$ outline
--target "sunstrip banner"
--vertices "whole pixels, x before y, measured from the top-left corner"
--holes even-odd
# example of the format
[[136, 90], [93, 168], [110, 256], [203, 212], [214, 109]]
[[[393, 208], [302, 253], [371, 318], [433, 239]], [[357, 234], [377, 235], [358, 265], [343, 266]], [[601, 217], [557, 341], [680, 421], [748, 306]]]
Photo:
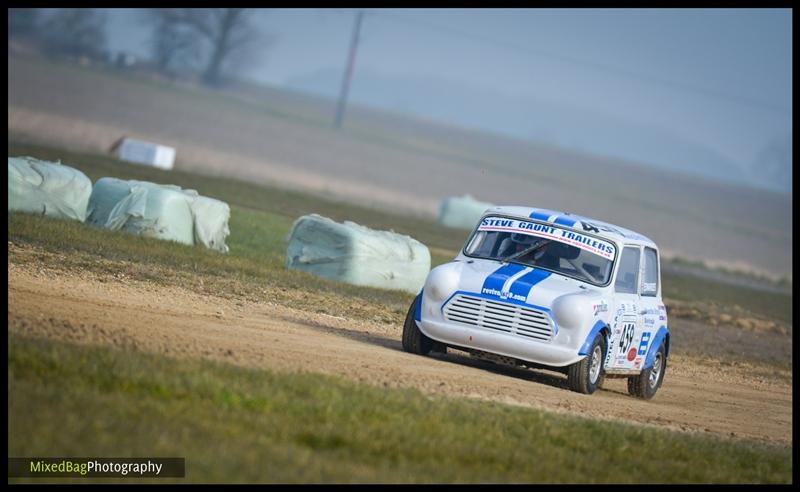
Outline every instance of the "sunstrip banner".
[[563, 229], [547, 225], [512, 219], [487, 217], [483, 219], [478, 228], [479, 231], [494, 231], [520, 233], [543, 238], [555, 240], [559, 242], [571, 245], [613, 261], [616, 253], [615, 247], [609, 242]]

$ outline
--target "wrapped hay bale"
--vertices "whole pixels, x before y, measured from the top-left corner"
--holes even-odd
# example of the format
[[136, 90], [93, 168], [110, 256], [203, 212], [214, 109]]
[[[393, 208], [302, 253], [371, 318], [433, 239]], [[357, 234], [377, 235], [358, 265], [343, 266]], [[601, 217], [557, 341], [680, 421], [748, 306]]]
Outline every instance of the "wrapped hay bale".
[[[230, 212], [230, 208], [228, 204], [224, 202], [213, 198], [197, 195], [191, 202], [190, 208], [192, 212], [194, 223], [194, 236], [195, 244], [200, 244], [208, 248], [227, 253], [229, 249], [225, 242], [225, 240], [230, 233], [229, 226]], [[185, 194], [191, 191], [197, 194], [195, 190], [184, 190]]]
[[177, 187], [167, 187], [147, 182], [122, 180], [114, 178], [101, 178], [95, 185], [90, 199], [87, 223], [112, 230], [123, 230], [134, 234], [193, 245], [194, 241], [192, 212], [185, 194]]
[[84, 221], [87, 213], [87, 207], [92, 190], [92, 184], [89, 178], [79, 170], [54, 162], [43, 161], [30, 157], [8, 157], [8, 211], [19, 211], [54, 217]]
[[378, 231], [347, 221], [339, 223], [316, 214], [299, 217], [294, 223], [288, 238], [287, 267], [306, 271], [318, 276], [356, 285], [401, 290], [417, 294], [422, 287], [430, 269], [430, 253], [426, 246], [410, 237], [388, 231]]
[[450, 227], [462, 229], [473, 229], [485, 210], [494, 206], [493, 204], [484, 202], [477, 201], [469, 195], [465, 195], [461, 197], [449, 197], [442, 201], [438, 221], [441, 224]]
[[230, 215], [230, 210], [227, 204], [218, 200], [201, 196], [194, 190], [184, 190], [174, 185], [162, 185], [149, 182], [131, 180], [129, 181], [106, 177], [98, 180], [91, 194], [86, 222], [96, 226], [114, 230], [121, 230], [142, 236], [174, 241], [189, 245], [200, 244], [223, 253], [229, 251], [224, 241], [229, 233], [228, 222]]

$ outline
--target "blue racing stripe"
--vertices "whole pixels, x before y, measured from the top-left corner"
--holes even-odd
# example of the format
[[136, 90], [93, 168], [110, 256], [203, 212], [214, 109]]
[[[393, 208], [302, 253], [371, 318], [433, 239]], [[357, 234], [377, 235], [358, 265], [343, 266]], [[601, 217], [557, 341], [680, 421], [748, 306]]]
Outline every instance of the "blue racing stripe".
[[501, 267], [486, 278], [482, 289], [490, 289], [498, 291], [502, 291], [502, 287], [508, 278], [522, 271], [525, 267], [522, 265], [514, 263], [510, 263]]
[[536, 212], [532, 212], [529, 217], [534, 219], [541, 220], [546, 222], [552, 214], [553, 213]]
[[551, 272], [535, 269], [527, 273], [516, 280], [509, 289], [511, 294], [522, 296], [522, 298], [526, 299], [530, 293], [531, 289], [537, 284], [551, 275]]
[[554, 223], [567, 226], [570, 227], [574, 226], [577, 221], [566, 216], [562, 215], [557, 218], [554, 222]]

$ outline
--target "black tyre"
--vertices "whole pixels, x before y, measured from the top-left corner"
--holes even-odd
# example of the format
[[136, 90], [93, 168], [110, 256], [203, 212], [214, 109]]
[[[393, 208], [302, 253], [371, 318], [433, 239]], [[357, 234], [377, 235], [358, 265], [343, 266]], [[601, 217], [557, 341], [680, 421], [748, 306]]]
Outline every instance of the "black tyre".
[[662, 384], [665, 374], [667, 366], [667, 359], [665, 345], [662, 341], [656, 354], [655, 359], [651, 367], [642, 371], [639, 376], [628, 377], [628, 392], [632, 395], [647, 400], [652, 399]]
[[436, 342], [423, 334], [419, 329], [414, 318], [415, 310], [419, 297], [418, 295], [412, 303], [408, 311], [404, 324], [402, 341], [403, 349], [408, 352], [420, 355], [427, 355], [433, 349]]
[[573, 391], [585, 394], [593, 394], [601, 385], [605, 376], [603, 365], [607, 348], [607, 343], [605, 337], [602, 333], [598, 333], [591, 346], [588, 355], [582, 360], [569, 366], [568, 371], [568, 386]]

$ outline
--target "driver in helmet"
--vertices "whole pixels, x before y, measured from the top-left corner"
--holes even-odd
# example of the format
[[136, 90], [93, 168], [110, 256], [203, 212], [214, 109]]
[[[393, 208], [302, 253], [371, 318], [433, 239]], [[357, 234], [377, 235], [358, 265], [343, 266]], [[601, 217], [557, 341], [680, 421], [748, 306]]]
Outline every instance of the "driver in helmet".
[[527, 263], [553, 269], [559, 266], [559, 259], [550, 252], [553, 241], [524, 234], [514, 233], [503, 242], [510, 242], [503, 251], [505, 251], [503, 257], [508, 258], [518, 254], [528, 249], [534, 249], [530, 253], [514, 258]]

